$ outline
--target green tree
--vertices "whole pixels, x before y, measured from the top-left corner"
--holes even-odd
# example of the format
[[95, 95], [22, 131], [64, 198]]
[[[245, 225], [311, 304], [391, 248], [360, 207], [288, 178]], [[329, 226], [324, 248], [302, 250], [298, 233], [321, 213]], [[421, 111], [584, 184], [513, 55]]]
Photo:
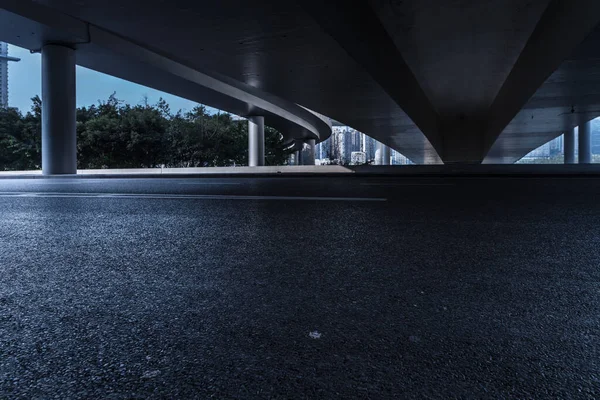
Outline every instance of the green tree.
[[16, 108], [0, 108], [0, 170], [29, 170], [41, 168], [41, 99], [36, 95], [32, 100], [32, 109], [24, 117]]
[[[78, 169], [109, 168], [151, 168], [164, 165], [168, 167], [198, 167], [247, 165], [248, 130], [246, 121], [233, 119], [229, 113], [210, 114], [204, 106], [198, 106], [186, 113], [179, 111], [173, 114], [165, 100], [161, 98], [156, 105], [149, 105], [147, 100], [136, 106], [125, 104], [113, 93], [108, 99], [97, 104], [76, 109], [77, 126]], [[0, 109], [0, 170], [21, 170], [41, 168], [41, 99], [37, 96], [32, 99], [32, 109], [25, 116], [15, 109]], [[284, 151], [281, 133], [267, 126], [265, 133], [266, 165], [282, 165], [289, 155]]]

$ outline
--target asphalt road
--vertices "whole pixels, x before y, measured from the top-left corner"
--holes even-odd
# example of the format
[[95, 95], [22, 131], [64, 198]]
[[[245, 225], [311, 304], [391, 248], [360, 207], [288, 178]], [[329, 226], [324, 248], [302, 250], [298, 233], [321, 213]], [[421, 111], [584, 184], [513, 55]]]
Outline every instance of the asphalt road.
[[214, 398], [600, 398], [600, 178], [397, 179], [344, 177], [340, 178], [140, 179], [136, 180], [40, 179], [0, 180], [0, 398], [47, 399]]

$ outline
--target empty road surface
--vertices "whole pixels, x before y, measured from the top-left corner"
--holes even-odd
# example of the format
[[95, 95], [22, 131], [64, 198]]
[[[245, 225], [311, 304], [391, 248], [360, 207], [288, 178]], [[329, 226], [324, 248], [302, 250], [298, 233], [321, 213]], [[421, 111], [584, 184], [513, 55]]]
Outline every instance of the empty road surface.
[[376, 178], [342, 177], [214, 178], [196, 179], [0, 179], [0, 399], [233, 398], [596, 398], [600, 396], [600, 178]]

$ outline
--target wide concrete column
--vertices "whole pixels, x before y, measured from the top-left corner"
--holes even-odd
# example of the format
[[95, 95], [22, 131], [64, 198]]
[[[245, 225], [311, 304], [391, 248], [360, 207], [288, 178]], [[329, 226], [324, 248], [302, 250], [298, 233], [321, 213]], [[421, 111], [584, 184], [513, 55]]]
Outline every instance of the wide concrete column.
[[302, 152], [302, 165], [315, 165], [315, 139], [309, 139], [305, 141]]
[[248, 166], [265, 166], [265, 149], [264, 126], [264, 117], [260, 116], [252, 116], [248, 118]]
[[563, 148], [564, 146], [564, 164], [576, 164], [575, 157], [575, 129], [570, 130], [565, 132], [564, 135]]
[[75, 50], [65, 46], [52, 44], [43, 46], [42, 51], [42, 170], [44, 175], [59, 174], [76, 174], [77, 170], [76, 123], [76, 89], [75, 66]]
[[579, 139], [579, 164], [588, 164], [592, 162], [591, 145], [591, 120], [580, 125], [578, 130], [579, 134], [578, 141]]
[[375, 164], [378, 165], [390, 165], [390, 148], [382, 143], [378, 142], [376, 151], [375, 160]]

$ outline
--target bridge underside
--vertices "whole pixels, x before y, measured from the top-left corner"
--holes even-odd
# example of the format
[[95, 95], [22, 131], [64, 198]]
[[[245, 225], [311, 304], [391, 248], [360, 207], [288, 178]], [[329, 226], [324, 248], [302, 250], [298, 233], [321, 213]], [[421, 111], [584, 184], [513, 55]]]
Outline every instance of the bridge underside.
[[[368, 1], [349, 2], [340, 0], [320, 2], [310, 0], [241, 2], [236, 0], [222, 0], [218, 2], [146, 1], [37, 0], [36, 3], [110, 32], [199, 71], [214, 72], [247, 86], [303, 106], [353, 127], [396, 149], [417, 163], [512, 163], [547, 141], [600, 114], [600, 2], [593, 0], [504, 0], [448, 2], [444, 0]], [[119, 64], [107, 59], [102, 69], [117, 75], [122, 74]], [[121, 55], [129, 61], [128, 75], [134, 77], [135, 55]], [[6, 9], [26, 1], [0, 0]], [[90, 43], [79, 47], [94, 47], [93, 34]], [[193, 97], [193, 93], [182, 92], [183, 97]]]

